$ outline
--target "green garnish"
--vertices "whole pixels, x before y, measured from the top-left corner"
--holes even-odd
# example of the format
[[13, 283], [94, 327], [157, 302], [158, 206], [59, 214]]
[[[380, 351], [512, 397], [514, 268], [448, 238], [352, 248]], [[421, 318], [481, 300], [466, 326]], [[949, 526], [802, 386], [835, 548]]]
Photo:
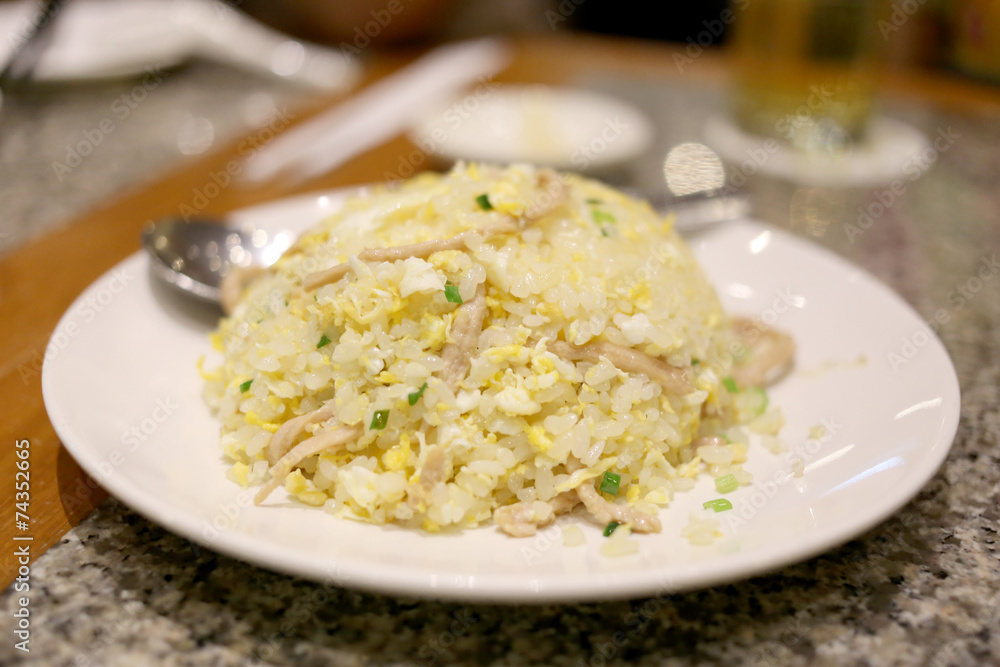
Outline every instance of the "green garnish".
[[715, 512], [727, 511], [733, 509], [732, 503], [729, 500], [720, 498], [704, 502], [702, 507], [706, 509], [711, 509]]
[[482, 210], [487, 211], [493, 210], [493, 207], [490, 201], [489, 202], [488, 194], [484, 193], [476, 197], [476, 201], [479, 206]]
[[314, 294], [314, 301], [318, 302], [318, 295]]
[[757, 415], [761, 415], [766, 411], [769, 404], [769, 399], [768, 395], [764, 389], [756, 386], [747, 388], [746, 392]]
[[739, 484], [734, 475], [732, 474], [728, 474], [715, 479], [715, 485], [717, 490], [723, 494], [731, 492], [738, 488]]
[[462, 304], [463, 300], [459, 291], [458, 286], [451, 284], [446, 284], [445, 291], [446, 300], [453, 303]]
[[386, 427], [390, 411], [388, 409], [384, 410], [379, 410], [374, 412], [370, 427], [371, 430], [381, 430]]
[[319, 349], [331, 343], [331, 339], [324, 334], [323, 334], [316, 347]]
[[603, 534], [606, 537], [610, 537], [611, 535], [617, 528], [620, 524], [616, 521], [610, 521], [604, 529]]
[[601, 232], [602, 236], [607, 237], [611, 236], [605, 227], [601, 227]]
[[619, 489], [620, 479], [621, 479], [620, 475], [609, 471], [606, 471], [603, 476], [600, 486], [600, 490], [611, 495], [616, 495]]
[[692, 358], [691, 362], [692, 366], [695, 366], [700, 364], [700, 359], [694, 358]]
[[415, 392], [408, 394], [408, 402], [411, 407], [417, 403], [428, 386], [428, 382], [424, 382], [420, 388]]
[[251, 379], [240, 384], [239, 388], [241, 393], [246, 393], [252, 385], [253, 380]]
[[592, 216], [594, 221], [599, 224], [613, 224], [617, 222], [615, 217], [610, 213], [606, 211], [598, 209], [592, 210]]
[[588, 198], [584, 201], [589, 204], [593, 205], [602, 204], [603, 202], [601, 199], [597, 198]]
[[722, 379], [723, 384], [727, 390], [731, 393], [738, 393], [739, 389], [737, 383], [732, 377], [728, 376]]

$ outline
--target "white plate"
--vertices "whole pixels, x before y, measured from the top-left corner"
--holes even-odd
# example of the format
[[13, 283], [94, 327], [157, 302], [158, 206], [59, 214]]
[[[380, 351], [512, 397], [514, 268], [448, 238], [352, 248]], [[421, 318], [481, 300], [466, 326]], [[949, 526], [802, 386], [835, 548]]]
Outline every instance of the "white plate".
[[[229, 6], [208, 0], [180, 0], [173, 2], [158, 0], [84, 0], [64, 7], [52, 27], [52, 36], [32, 73], [33, 80], [55, 82], [147, 76], [117, 104], [140, 102], [169, 74], [162, 72], [195, 57], [208, 58], [262, 74], [328, 91], [344, 91], [353, 86], [358, 77], [359, 64], [342, 50], [295, 40], [284, 34], [271, 29]], [[0, 63], [6, 64], [38, 19], [39, 3], [29, 0], [0, 3]]]
[[847, 147], [840, 154], [832, 155], [819, 151], [812, 153], [791, 147], [787, 143], [743, 132], [728, 116], [716, 115], [709, 118], [704, 129], [706, 143], [733, 165], [732, 179], [740, 172], [744, 178], [758, 171], [795, 183], [831, 188], [870, 188], [900, 179], [910, 183], [932, 164], [924, 154], [927, 149], [933, 149], [929, 138], [914, 126], [891, 117], [877, 116], [871, 120], [865, 139]]
[[[719, 495], [707, 477], [662, 513], [663, 533], [638, 537], [639, 553], [621, 558], [602, 557], [600, 530], [580, 517], [566, 518], [585, 527], [586, 545], [564, 548], [559, 527], [549, 528], [534, 538], [512, 539], [490, 526], [461, 533], [432, 535], [335, 519], [317, 508], [281, 502], [255, 508], [251, 495], [228, 481], [217, 444], [218, 426], [203, 403], [196, 360], [207, 351], [211, 316], [152, 283], [144, 255], [130, 256], [88, 288], [62, 318], [47, 350], [41, 385], [51, 421], [66, 447], [89, 474], [130, 507], [173, 531], [213, 549], [265, 567], [321, 581], [386, 593], [467, 600], [539, 602], [639, 597], [729, 582], [811, 557], [864, 532], [900, 508], [933, 476], [951, 446], [959, 415], [959, 387], [950, 359], [936, 337], [927, 334], [918, 316], [893, 293], [864, 272], [824, 250], [757, 223], [739, 222], [705, 233], [694, 246], [730, 312], [759, 316], [792, 333], [798, 343], [797, 370], [770, 392], [788, 419], [782, 437], [801, 451], [806, 467], [803, 478], [789, 477], [792, 456], [752, 450], [747, 466], [758, 483], [728, 495], [736, 509], [719, 515], [725, 536], [712, 546], [694, 548], [679, 536], [691, 510]], [[286, 200], [244, 211], [237, 218], [268, 228], [309, 226], [338, 206], [343, 194]], [[826, 420], [830, 436], [804, 447], [810, 428]], [[892, 369], [887, 354], [907, 360]]]
[[500, 164], [530, 163], [578, 171], [601, 171], [633, 160], [650, 148], [654, 134], [653, 124], [642, 111], [623, 100], [582, 89], [561, 88], [538, 85], [525, 86], [484, 84], [473, 93], [444, 103], [430, 110], [415, 123], [410, 133], [411, 140], [427, 152], [448, 160], [473, 160]]

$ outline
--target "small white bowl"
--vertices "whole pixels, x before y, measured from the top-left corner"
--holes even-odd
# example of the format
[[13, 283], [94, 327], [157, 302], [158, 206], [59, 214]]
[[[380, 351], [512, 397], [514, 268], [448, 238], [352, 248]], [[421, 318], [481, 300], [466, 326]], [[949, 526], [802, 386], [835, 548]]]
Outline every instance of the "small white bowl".
[[463, 160], [499, 163], [528, 163], [578, 171], [602, 171], [637, 158], [651, 146], [654, 136], [653, 124], [643, 112], [622, 100], [582, 89], [556, 88], [542, 85], [518, 86], [485, 82], [465, 96], [436, 107], [417, 121], [410, 130], [410, 139], [426, 153], [448, 161]]

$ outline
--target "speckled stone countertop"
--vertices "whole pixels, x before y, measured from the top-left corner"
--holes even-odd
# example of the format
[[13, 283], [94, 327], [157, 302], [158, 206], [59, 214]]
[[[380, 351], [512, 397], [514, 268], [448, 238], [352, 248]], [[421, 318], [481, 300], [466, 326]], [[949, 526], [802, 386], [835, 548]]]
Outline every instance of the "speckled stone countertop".
[[[467, 605], [387, 597], [333, 588], [263, 570], [201, 548], [150, 523], [111, 499], [33, 565], [31, 594], [32, 652], [27, 656], [13, 648], [15, 593], [9, 588], [0, 598], [0, 664], [79, 665], [365, 665], [378, 664], [615, 665], [1000, 665], [1000, 556], [997, 545], [1000, 481], [1000, 279], [984, 285], [939, 331], [958, 371], [963, 395], [959, 432], [945, 466], [913, 501], [882, 525], [821, 557], [739, 583], [647, 600], [582, 605], [510, 606]], [[929, 133], [952, 126], [961, 137], [858, 243], [848, 243], [841, 226], [856, 217], [855, 206], [872, 201], [873, 191], [806, 188], [760, 179], [750, 182], [757, 216], [829, 246], [887, 282], [926, 318], [946, 305], [949, 292], [972, 276], [985, 253], [1000, 252], [1000, 124], [995, 117], [947, 115], [911, 104], [888, 109]], [[102, 93], [78, 91], [80, 109], [66, 111], [54, 105], [21, 121], [37, 132], [3, 136], [2, 192], [8, 243], [74, 214], [93, 201], [92, 187], [104, 198], [140, 174], [150, 175], [181, 156], [172, 145], [160, 146], [141, 131], [164, 120], [135, 116], [136, 129], [113, 146], [116, 160], [95, 157], [87, 179], [56, 187], [48, 176], [35, 181], [32, 170], [48, 170], [71, 135], [100, 118]], [[692, 137], [704, 113], [719, 102], [720, 91], [708, 88], [667, 88], [623, 82], [593, 82], [659, 113], [665, 145]], [[185, 102], [163, 109], [200, 118], [223, 118], [212, 97], [225, 89], [241, 100], [259, 87], [207, 66], [177, 73], [171, 84]], [[134, 161], [135, 169], [116, 168], [125, 159]], [[239, 130], [216, 123], [220, 134]]]

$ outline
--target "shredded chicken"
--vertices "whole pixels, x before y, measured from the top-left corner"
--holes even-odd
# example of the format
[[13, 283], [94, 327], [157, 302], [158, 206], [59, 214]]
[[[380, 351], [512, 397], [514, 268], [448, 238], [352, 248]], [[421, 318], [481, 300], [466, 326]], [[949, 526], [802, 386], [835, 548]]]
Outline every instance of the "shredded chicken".
[[418, 480], [410, 484], [407, 491], [409, 504], [417, 509], [430, 501], [433, 490], [439, 484], [445, 481], [447, 459], [443, 448], [438, 445], [431, 445], [427, 449], [423, 464], [419, 472]]
[[[621, 505], [607, 502], [589, 481], [585, 481], [574, 490], [560, 495], [564, 496], [568, 493], [575, 493], [579, 501], [583, 503], [586, 509], [601, 523], [606, 524], [613, 520], [619, 523], [627, 523], [632, 525], [632, 529], [636, 532], [660, 532], [662, 528], [659, 519], [627, 505]], [[574, 457], [570, 457], [566, 464], [567, 471], [572, 474], [586, 467]]]
[[266, 448], [266, 457], [270, 465], [274, 465], [278, 459], [287, 453], [295, 439], [303, 432], [308, 425], [328, 420], [334, 416], [334, 409], [331, 401], [316, 410], [291, 419], [284, 423], [272, 436]]
[[[414, 244], [383, 248], [372, 248], [364, 250], [357, 255], [358, 259], [365, 262], [378, 262], [403, 260], [411, 257], [426, 258], [435, 253], [450, 250], [461, 250], [465, 248], [478, 237], [485, 239], [504, 234], [516, 233], [524, 229], [516, 218], [503, 218], [488, 222], [473, 230], [463, 232], [449, 238], [432, 240]], [[539, 186], [543, 188], [544, 200], [540, 197], [526, 212], [523, 218], [525, 227], [544, 217], [564, 203], [568, 195], [568, 191], [556, 173], [549, 170], [543, 170], [538, 176]], [[310, 291], [337, 281], [351, 269], [348, 263], [343, 263], [328, 269], [311, 273], [305, 276], [303, 283], [304, 290]]]
[[748, 319], [736, 317], [731, 322], [733, 329], [741, 343], [749, 349], [749, 355], [744, 359], [737, 360], [732, 369], [731, 375], [741, 386], [768, 386], [781, 379], [794, 365], [795, 345], [794, 340], [788, 335]]
[[420, 472], [420, 478], [419, 482], [423, 489], [429, 493], [438, 484], [444, 481], [445, 477], [445, 473], [446, 459], [444, 449], [437, 445], [430, 445], [428, 449], [423, 465]]
[[485, 288], [480, 284], [474, 297], [460, 306], [452, 323], [449, 333], [451, 340], [443, 349], [441, 355], [445, 365], [439, 375], [454, 392], [465, 377], [471, 364], [471, 355], [477, 346], [487, 311]]
[[[370, 262], [396, 261], [412, 257], [425, 258], [435, 253], [450, 250], [463, 250], [474, 236], [488, 238], [496, 235], [515, 232], [519, 230], [518, 222], [513, 219], [502, 219], [487, 223], [474, 230], [463, 232], [450, 238], [433, 240], [414, 244], [383, 248], [373, 248], [362, 251], [357, 256], [361, 261]], [[305, 290], [313, 290], [336, 281], [343, 277], [350, 269], [349, 264], [345, 262], [329, 269], [308, 274], [304, 279], [303, 286]]]
[[556, 515], [550, 504], [540, 501], [524, 501], [498, 508], [493, 513], [493, 519], [501, 530], [514, 537], [529, 537], [535, 535], [538, 528], [547, 525], [552, 522]]
[[594, 486], [586, 481], [575, 490], [588, 511], [601, 523], [607, 523], [613, 520], [622, 524], [631, 524], [633, 532], [651, 533], [660, 532], [662, 528], [661, 522], [655, 517], [629, 506], [611, 503], [602, 498]]
[[668, 364], [662, 360], [638, 351], [603, 341], [596, 341], [581, 345], [576, 345], [563, 341], [555, 340], [547, 343], [547, 349], [558, 356], [570, 361], [586, 361], [598, 363], [602, 357], [606, 357], [617, 369], [627, 372], [637, 372], [646, 374], [649, 378], [659, 383], [670, 392], [680, 395], [688, 394], [694, 390], [688, 371]]
[[238, 303], [246, 287], [256, 279], [267, 272], [268, 268], [251, 266], [253, 267], [233, 267], [222, 279], [220, 285], [220, 303], [224, 312], [227, 316], [232, 313]]
[[557, 515], [568, 512], [580, 502], [578, 495], [571, 490], [560, 494], [547, 502], [537, 501], [527, 502], [519, 502], [496, 509], [493, 514], [493, 519], [502, 530], [513, 537], [527, 537], [535, 535], [538, 528], [547, 525], [552, 522]]
[[568, 512], [578, 505], [580, 501], [578, 494], [571, 490], [560, 493], [547, 502], [552, 506], [554, 511], [557, 515]]
[[254, 499], [255, 504], [260, 504], [279, 486], [298, 464], [310, 456], [320, 453], [326, 450], [346, 445], [361, 435], [363, 430], [361, 426], [344, 426], [335, 430], [322, 433], [309, 438], [300, 443], [281, 457], [268, 471], [269, 479], [267, 483], [261, 487]]
[[559, 174], [550, 169], [544, 169], [538, 173], [538, 184], [542, 192], [533, 202], [524, 215], [525, 219], [530, 223], [540, 220], [564, 204], [568, 200], [569, 191]]

